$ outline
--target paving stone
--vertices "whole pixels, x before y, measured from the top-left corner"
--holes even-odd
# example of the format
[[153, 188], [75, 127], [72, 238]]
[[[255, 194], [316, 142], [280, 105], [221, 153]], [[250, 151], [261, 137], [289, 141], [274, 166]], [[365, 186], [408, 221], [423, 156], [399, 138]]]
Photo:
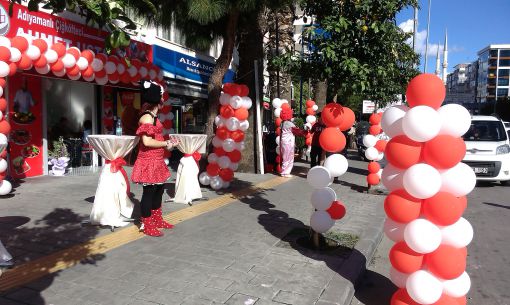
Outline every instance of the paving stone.
[[259, 285], [263, 287], [273, 287], [275, 283], [276, 283], [278, 279], [273, 276], [269, 275], [258, 274], [248, 283], [251, 285]]
[[132, 297], [115, 293], [110, 290], [107, 291], [103, 290], [95, 289], [88, 294], [81, 298], [82, 299], [98, 303], [103, 305], [123, 305], [128, 304], [132, 301]]
[[210, 278], [205, 284], [206, 287], [216, 288], [217, 289], [224, 290], [234, 283], [234, 281], [229, 279], [226, 279], [214, 276]]
[[186, 297], [186, 295], [182, 293], [177, 293], [169, 291], [163, 289], [159, 289], [148, 287], [135, 294], [135, 298], [160, 304], [170, 305], [179, 304], [183, 302]]
[[201, 285], [195, 284], [189, 286], [185, 288], [183, 292], [184, 294], [216, 302], [221, 303], [225, 303], [234, 293], [230, 291], [226, 291], [208, 287], [203, 286]]
[[158, 305], [161, 303], [157, 303], [144, 300], [140, 299], [134, 299], [127, 305]]
[[243, 294], [237, 293], [238, 294], [234, 294], [225, 304], [230, 305], [253, 305], [260, 299], [257, 297], [251, 296]]
[[242, 283], [235, 283], [228, 287], [227, 290], [244, 294], [264, 299], [270, 300], [277, 294], [278, 290], [273, 287], [260, 285], [253, 285]]
[[280, 302], [285, 304], [300, 305], [309, 305], [314, 304], [317, 300], [317, 298], [308, 295], [300, 294], [288, 291], [279, 291], [277, 295], [272, 299], [275, 301]]
[[185, 299], [180, 305], [203, 305], [220, 304], [210, 300], [202, 299], [204, 298], [199, 298], [195, 296], [193, 296]]

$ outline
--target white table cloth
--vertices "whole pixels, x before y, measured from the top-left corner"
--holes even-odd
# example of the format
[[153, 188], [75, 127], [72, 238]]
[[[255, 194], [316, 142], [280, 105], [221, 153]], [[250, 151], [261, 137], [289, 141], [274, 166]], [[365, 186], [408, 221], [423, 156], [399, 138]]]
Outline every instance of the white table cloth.
[[125, 165], [123, 158], [137, 145], [139, 138], [134, 136], [94, 135], [90, 135], [88, 138], [89, 143], [98, 154], [103, 157], [106, 161], [100, 176], [92, 210], [90, 216], [90, 220], [91, 224], [107, 225], [113, 227], [120, 227], [129, 224], [126, 220], [130, 218], [134, 207], [127, 193], [129, 182], [129, 178], [126, 182], [123, 172], [122, 165]]
[[175, 193], [174, 202], [179, 203], [189, 204], [194, 200], [202, 198], [202, 193], [198, 179], [199, 169], [195, 160], [191, 155], [196, 152], [203, 154], [206, 152], [206, 145], [207, 135], [201, 134], [172, 134], [171, 136], [176, 138], [180, 141], [177, 147], [181, 152], [188, 156], [181, 158], [176, 176]]

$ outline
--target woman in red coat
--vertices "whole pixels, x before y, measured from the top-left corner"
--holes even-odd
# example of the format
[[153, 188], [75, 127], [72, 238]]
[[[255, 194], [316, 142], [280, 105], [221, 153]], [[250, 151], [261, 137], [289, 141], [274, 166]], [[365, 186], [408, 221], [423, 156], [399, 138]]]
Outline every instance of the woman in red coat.
[[147, 235], [152, 236], [163, 236], [162, 232], [157, 229], [161, 228], [170, 229], [172, 225], [163, 220], [161, 211], [162, 197], [164, 190], [164, 184], [171, 175], [164, 160], [165, 149], [170, 150], [177, 145], [177, 141], [172, 139], [165, 141], [163, 135], [163, 126], [157, 117], [158, 112], [162, 106], [162, 89], [158, 84], [148, 81], [142, 81], [141, 96], [143, 102], [141, 116], [138, 122], [139, 126], [136, 133], [141, 139], [138, 154], [131, 177], [132, 181], [143, 185], [143, 194], [140, 202], [141, 210], [141, 225], [140, 229]]

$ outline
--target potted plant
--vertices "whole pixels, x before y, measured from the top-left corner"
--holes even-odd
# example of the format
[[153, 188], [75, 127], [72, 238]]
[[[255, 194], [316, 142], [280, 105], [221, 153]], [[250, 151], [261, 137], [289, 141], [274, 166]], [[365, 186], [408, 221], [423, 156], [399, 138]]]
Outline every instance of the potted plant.
[[49, 160], [48, 164], [52, 166], [50, 174], [56, 176], [61, 176], [65, 175], [66, 169], [68, 165], [69, 160], [68, 153], [67, 149], [62, 137], [60, 137], [58, 141], [53, 141], [53, 150], [50, 150], [49, 153], [50, 160]]

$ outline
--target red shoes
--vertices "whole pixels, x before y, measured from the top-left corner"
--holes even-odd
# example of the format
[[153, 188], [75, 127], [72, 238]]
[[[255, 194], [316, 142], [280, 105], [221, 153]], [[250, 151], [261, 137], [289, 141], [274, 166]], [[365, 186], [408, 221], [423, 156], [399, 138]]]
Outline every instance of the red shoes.
[[156, 227], [157, 228], [168, 229], [172, 229], [174, 226], [171, 224], [165, 221], [162, 216], [162, 211], [160, 207], [159, 209], [153, 210], [151, 215], [153, 222]]
[[157, 229], [157, 228], [151, 216], [146, 218], [142, 217], [141, 218], [142, 226], [141, 224], [140, 231], [142, 231], [146, 235], [154, 237], [159, 237], [163, 235], [163, 233]]

